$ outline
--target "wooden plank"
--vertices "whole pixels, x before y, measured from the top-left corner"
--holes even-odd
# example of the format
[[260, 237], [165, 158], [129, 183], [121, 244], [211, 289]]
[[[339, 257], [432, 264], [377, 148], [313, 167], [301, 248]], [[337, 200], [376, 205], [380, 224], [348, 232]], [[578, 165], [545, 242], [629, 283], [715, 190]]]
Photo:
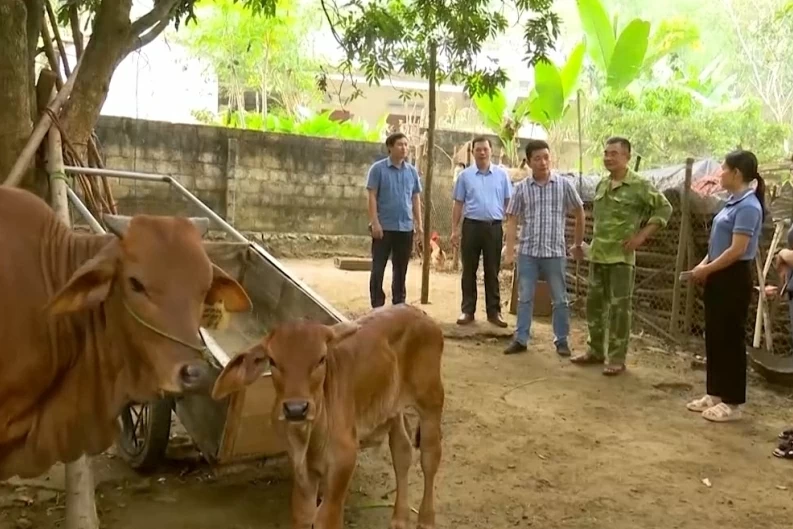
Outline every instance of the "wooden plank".
[[334, 257], [334, 266], [339, 269], [350, 271], [371, 271], [371, 258], [350, 258]]
[[692, 176], [694, 159], [689, 157], [686, 161], [685, 175], [685, 179], [681, 204], [681, 216], [683, 220], [680, 225], [676, 258], [675, 263], [675, 270], [673, 278], [672, 317], [669, 323], [669, 333], [676, 336], [680, 334], [679, 317], [679, 312], [681, 299], [680, 276], [686, 259], [688, 234], [687, 229], [687, 224], [684, 220], [689, 216], [689, 203], [688, 190], [690, 189]]

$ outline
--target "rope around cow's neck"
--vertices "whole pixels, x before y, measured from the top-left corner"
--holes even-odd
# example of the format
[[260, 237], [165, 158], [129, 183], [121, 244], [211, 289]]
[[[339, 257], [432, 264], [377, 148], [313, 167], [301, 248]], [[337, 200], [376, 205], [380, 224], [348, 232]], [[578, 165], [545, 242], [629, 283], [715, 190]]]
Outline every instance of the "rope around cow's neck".
[[136, 321], [145, 327], [159, 335], [184, 346], [201, 353], [206, 353], [206, 347], [202, 346], [197, 346], [159, 329], [147, 322], [142, 318], [127, 304], [126, 300], [122, 298], [122, 302], [125, 308]]

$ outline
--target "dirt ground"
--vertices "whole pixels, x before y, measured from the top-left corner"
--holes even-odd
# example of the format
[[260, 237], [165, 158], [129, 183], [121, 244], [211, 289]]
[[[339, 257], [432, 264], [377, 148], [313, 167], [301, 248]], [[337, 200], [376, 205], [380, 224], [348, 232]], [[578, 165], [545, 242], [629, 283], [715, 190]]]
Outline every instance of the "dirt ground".
[[[530, 353], [507, 358], [500, 353], [507, 340], [491, 336], [447, 340], [443, 375], [448, 398], [443, 423], [445, 451], [437, 483], [438, 528], [637, 528], [790, 528], [793, 517], [793, 463], [771, 457], [777, 433], [793, 419], [793, 397], [787, 392], [769, 389], [757, 376], [750, 376], [749, 402], [742, 423], [712, 424], [685, 409], [684, 403], [704, 390], [704, 372], [690, 369], [688, 356], [643, 337], [633, 337], [628, 373], [614, 379], [601, 376], [599, 369], [573, 366], [553, 353], [549, 320], [535, 320]], [[282, 457], [239, 471], [216, 475], [207, 465], [190, 458], [175, 458], [157, 476], [136, 476], [116, 458], [108, 456], [95, 460], [99, 475], [98, 500], [103, 527], [110, 529], [271, 529], [288, 527], [289, 469]], [[388, 528], [394, 484], [387, 444], [361, 453], [346, 511], [346, 527]], [[17, 482], [0, 486], [0, 529], [57, 527], [64, 514], [57, 473], [31, 484]], [[368, 309], [368, 272], [341, 272], [328, 261], [288, 261], [284, 264], [335, 306], [353, 316]], [[459, 277], [434, 273], [428, 311], [440, 320], [453, 323], [459, 310]], [[420, 467], [416, 456], [411, 477], [411, 504], [417, 509], [422, 489]], [[418, 302], [420, 266], [410, 265], [408, 301]], [[584, 349], [586, 334], [582, 320], [574, 319], [571, 340], [574, 350]], [[514, 325], [514, 316], [504, 315]]]

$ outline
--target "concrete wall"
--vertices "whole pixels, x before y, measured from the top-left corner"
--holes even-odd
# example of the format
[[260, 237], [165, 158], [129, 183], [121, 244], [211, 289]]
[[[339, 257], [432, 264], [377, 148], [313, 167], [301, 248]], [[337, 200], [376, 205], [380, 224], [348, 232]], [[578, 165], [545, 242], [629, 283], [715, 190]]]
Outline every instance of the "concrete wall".
[[[358, 254], [368, 252], [365, 179], [370, 164], [387, 154], [382, 144], [266, 133], [200, 125], [178, 124], [102, 116], [96, 130], [109, 168], [171, 175], [241, 231], [253, 233], [276, 253], [307, 253], [308, 242], [323, 248], [319, 253], [339, 253]], [[113, 192], [121, 214], [144, 213], [200, 216], [201, 211], [164, 183], [110, 178]], [[440, 153], [436, 158], [433, 192], [435, 227], [442, 233], [450, 232], [451, 192], [454, 177], [451, 161]], [[459, 139], [455, 133], [438, 134], [439, 144], [447, 152], [453, 153]]]

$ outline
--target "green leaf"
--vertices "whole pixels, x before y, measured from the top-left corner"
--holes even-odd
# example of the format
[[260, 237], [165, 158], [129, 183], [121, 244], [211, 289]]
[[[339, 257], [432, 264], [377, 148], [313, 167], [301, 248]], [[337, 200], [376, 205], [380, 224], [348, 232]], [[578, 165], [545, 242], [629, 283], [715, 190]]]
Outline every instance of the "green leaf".
[[552, 63], [548, 61], [540, 61], [535, 66], [535, 89], [538, 95], [538, 99], [541, 110], [545, 115], [548, 121], [554, 122], [561, 118], [564, 110], [565, 101], [564, 92], [561, 75], [559, 69]]
[[700, 35], [697, 25], [692, 21], [684, 17], [675, 17], [662, 20], [650, 39], [648, 46], [648, 50], [645, 58], [643, 68], [647, 70], [651, 69], [654, 65], [667, 56], [688, 47], [696, 45], [699, 41]]
[[603, 72], [607, 72], [615, 46], [615, 34], [607, 13], [600, 0], [577, 0], [577, 5], [582, 25], [586, 38], [588, 51], [596, 66]]
[[500, 88], [493, 93], [492, 97], [485, 94], [480, 94], [473, 97], [473, 101], [486, 126], [496, 133], [500, 131], [507, 107], [507, 101], [506, 96]]
[[650, 30], [650, 23], [640, 19], [633, 19], [625, 28], [617, 41], [607, 72], [607, 86], [614, 90], [620, 90], [626, 88], [640, 73], [647, 50]]
[[574, 48], [560, 72], [565, 102], [574, 94], [578, 87], [579, 80], [583, 65], [583, 61], [586, 50], [586, 43], [583, 41]]

